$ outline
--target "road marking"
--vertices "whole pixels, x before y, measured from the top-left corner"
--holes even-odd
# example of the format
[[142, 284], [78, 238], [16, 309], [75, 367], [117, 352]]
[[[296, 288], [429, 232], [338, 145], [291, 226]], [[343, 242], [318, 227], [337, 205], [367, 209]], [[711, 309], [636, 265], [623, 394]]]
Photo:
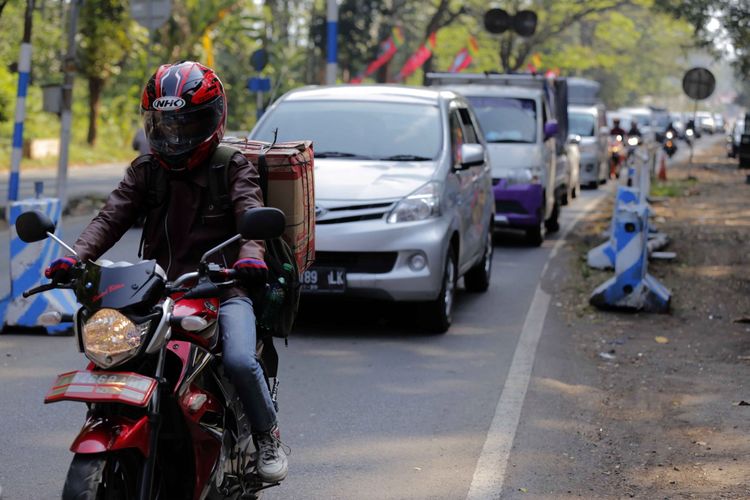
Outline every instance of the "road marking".
[[[467, 500], [479, 500], [501, 498], [508, 461], [530, 380], [537, 348], [543, 329], [551, 297], [541, 289], [541, 282], [551, 262], [558, 253], [570, 230], [575, 226], [582, 216], [590, 211], [608, 195], [604, 195], [589, 201], [565, 228], [560, 237], [556, 242], [544, 266], [523, 326], [507, 377], [480, 455], [467, 496]], [[607, 194], [612, 194], [608, 189]]]

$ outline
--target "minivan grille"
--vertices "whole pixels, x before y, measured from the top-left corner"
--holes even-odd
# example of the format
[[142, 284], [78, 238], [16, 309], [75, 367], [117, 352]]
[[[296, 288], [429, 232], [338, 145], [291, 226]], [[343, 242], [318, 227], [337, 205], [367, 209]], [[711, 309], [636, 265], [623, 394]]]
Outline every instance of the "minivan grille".
[[524, 214], [528, 214], [527, 210], [518, 202], [513, 200], [497, 200], [495, 203], [495, 207], [496, 213], [505, 213]]
[[382, 202], [380, 203], [374, 203], [359, 205], [354, 205], [328, 208], [326, 207], [320, 207], [320, 211], [316, 217], [316, 223], [320, 225], [354, 222], [381, 219], [391, 208], [394, 202]]
[[361, 273], [380, 274], [390, 272], [393, 268], [396, 262], [397, 256], [397, 252], [342, 252], [316, 251], [315, 260], [315, 266], [328, 267], [341, 267], [346, 269], [347, 273]]

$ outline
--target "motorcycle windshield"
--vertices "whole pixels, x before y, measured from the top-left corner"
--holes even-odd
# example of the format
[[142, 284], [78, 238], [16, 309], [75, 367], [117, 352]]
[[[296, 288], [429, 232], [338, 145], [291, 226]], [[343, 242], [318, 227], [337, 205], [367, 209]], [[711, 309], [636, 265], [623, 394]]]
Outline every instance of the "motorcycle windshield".
[[106, 267], [91, 262], [86, 265], [83, 275], [77, 284], [75, 292], [79, 302], [88, 309], [98, 309], [103, 308], [122, 309], [134, 306], [155, 304], [160, 298], [164, 287], [164, 280], [156, 271], [156, 261], [152, 260], [120, 267]]

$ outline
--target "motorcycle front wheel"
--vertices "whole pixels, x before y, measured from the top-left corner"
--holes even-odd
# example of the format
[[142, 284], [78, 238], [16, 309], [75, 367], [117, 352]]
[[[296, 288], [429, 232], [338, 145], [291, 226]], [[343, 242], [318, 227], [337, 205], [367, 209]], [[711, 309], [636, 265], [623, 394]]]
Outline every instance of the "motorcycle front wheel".
[[[71, 463], [63, 490], [62, 500], [130, 500], [138, 498], [140, 472], [143, 460], [133, 452], [117, 452], [115, 453], [85, 454], [76, 454]], [[158, 489], [155, 484], [154, 493]]]

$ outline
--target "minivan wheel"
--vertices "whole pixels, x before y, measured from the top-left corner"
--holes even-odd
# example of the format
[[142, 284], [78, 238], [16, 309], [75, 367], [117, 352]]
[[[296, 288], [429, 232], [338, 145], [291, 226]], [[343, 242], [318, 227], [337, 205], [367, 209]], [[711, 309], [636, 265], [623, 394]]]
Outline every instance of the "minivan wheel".
[[541, 220], [537, 225], [531, 228], [526, 229], [526, 239], [529, 244], [533, 246], [541, 246], [544, 240], [546, 231], [545, 222]]
[[441, 289], [438, 297], [434, 300], [423, 304], [421, 310], [421, 323], [427, 330], [436, 333], [445, 333], [449, 328], [452, 322], [452, 313], [455, 296], [457, 277], [457, 258], [453, 247], [451, 247], [446, 258]]
[[549, 219], [545, 223], [546, 230], [551, 233], [559, 230], [559, 223], [560, 205], [559, 201], [556, 200], [551, 214]]
[[493, 255], [494, 249], [492, 226], [487, 232], [483, 258], [464, 275], [464, 279], [466, 290], [470, 292], [486, 292], [489, 287], [491, 276]]

